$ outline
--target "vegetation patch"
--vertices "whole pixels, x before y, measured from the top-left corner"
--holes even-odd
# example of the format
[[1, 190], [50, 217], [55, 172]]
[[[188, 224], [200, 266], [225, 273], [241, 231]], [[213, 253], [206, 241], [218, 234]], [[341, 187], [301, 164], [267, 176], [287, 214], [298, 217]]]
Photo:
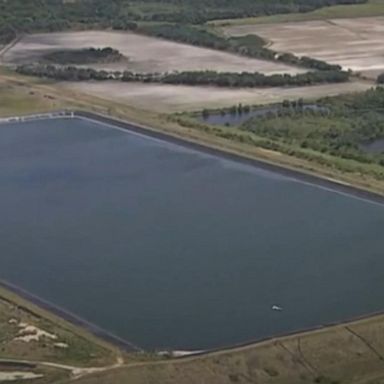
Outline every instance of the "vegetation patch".
[[384, 88], [378, 88], [362, 94], [348, 97], [344, 96], [337, 98], [326, 98], [317, 102], [318, 108], [314, 109], [305, 109], [302, 103], [283, 103], [280, 109], [260, 117], [252, 118], [242, 125], [241, 129], [280, 143], [302, 149], [308, 149], [346, 159], [352, 159], [362, 163], [375, 163], [384, 166], [384, 153], [372, 153], [365, 151], [363, 145], [367, 143], [371, 143], [384, 138]]
[[117, 50], [109, 47], [103, 48], [95, 48], [91, 47], [86, 49], [62, 50], [55, 51], [45, 54], [42, 58], [43, 61], [55, 64], [68, 65], [70, 64], [75, 65], [80, 65], [96, 63], [111, 63], [118, 62], [124, 59], [124, 56]]
[[[247, 120], [238, 127], [226, 127], [210, 126], [204, 123], [191, 120], [177, 115], [176, 119], [182, 124], [209, 132], [221, 137], [275, 151], [300, 159], [304, 159], [322, 166], [337, 169], [344, 173], [359, 173], [372, 176], [379, 180], [384, 180], [384, 149], [372, 151], [366, 149], [371, 144], [384, 139], [384, 88], [378, 87], [364, 93], [347, 95], [332, 98], [328, 97], [315, 101], [316, 108], [308, 108], [306, 104], [302, 99], [292, 102], [287, 100], [278, 105], [272, 106], [269, 112], [260, 114]], [[214, 113], [249, 113], [250, 108], [246, 106], [235, 106], [229, 109], [217, 110]], [[204, 110], [201, 116], [207, 118], [211, 111]]]
[[[266, 75], [259, 73], [220, 73], [212, 71], [197, 71], [193, 72], [184, 72], [167, 74], [160, 78], [160, 82], [168, 84], [203, 85], [211, 85], [223, 87], [238, 87], [242, 88], [265, 87], [301, 86], [325, 83], [335, 83], [344, 82], [349, 80], [349, 73], [341, 71], [326, 71], [310, 72], [302, 74], [293, 75], [285, 74]], [[132, 76], [123, 75], [123, 80], [128, 81]]]

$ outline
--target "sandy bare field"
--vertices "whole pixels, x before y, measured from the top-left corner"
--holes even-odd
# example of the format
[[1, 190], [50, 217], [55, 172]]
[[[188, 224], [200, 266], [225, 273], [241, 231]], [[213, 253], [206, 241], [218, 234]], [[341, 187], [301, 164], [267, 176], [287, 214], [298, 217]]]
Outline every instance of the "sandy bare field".
[[272, 49], [285, 52], [292, 52], [298, 55], [306, 55], [341, 65], [346, 69], [361, 72], [370, 77], [375, 77], [380, 73], [384, 72], [384, 17], [370, 17], [368, 18], [338, 19], [291, 23], [240, 25], [224, 28], [225, 34], [237, 36], [254, 33], [270, 41]]
[[102, 98], [128, 104], [143, 109], [161, 112], [192, 111], [207, 108], [215, 108], [234, 105], [238, 103], [251, 104], [264, 104], [283, 101], [285, 99], [297, 99], [301, 97], [315, 98], [365, 90], [371, 86], [363, 82], [354, 82], [339, 84], [330, 84], [306, 87], [250, 89], [237, 89], [191, 86], [111, 82], [70, 82], [58, 84], [63, 87]]
[[95, 68], [113, 70], [130, 70], [136, 72], [159, 72], [191, 70], [212, 70], [237, 72], [242, 71], [261, 72], [269, 74], [278, 73], [295, 73], [304, 72], [301, 69], [277, 63], [243, 57], [236, 55], [209, 49], [201, 48], [160, 39], [129, 33], [93, 31], [52, 33], [27, 35], [3, 55], [2, 61], [7, 64], [19, 64], [38, 60], [41, 55], [54, 50], [87, 48], [91, 47], [100, 48], [108, 46], [119, 50], [129, 60], [121, 63], [103, 64], [94, 65]]

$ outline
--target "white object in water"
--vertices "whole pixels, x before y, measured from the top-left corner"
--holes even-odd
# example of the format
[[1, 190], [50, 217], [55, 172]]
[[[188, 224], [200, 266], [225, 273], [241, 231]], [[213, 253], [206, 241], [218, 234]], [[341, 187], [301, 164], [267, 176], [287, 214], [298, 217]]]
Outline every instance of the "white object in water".
[[282, 307], [275, 305], [273, 305], [272, 308], [272, 310], [278, 311], [282, 311], [284, 309]]

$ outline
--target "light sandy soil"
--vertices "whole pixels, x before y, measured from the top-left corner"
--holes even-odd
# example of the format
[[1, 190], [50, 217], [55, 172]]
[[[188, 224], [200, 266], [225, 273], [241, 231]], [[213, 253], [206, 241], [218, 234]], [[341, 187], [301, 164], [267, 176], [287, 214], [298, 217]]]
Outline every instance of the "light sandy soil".
[[207, 49], [150, 37], [129, 33], [93, 31], [83, 31], [81, 32], [69, 32], [26, 35], [3, 55], [2, 61], [7, 64], [20, 64], [38, 60], [42, 54], [55, 50], [107, 47], [108, 46], [117, 49], [128, 58], [128, 62], [92, 65], [96, 68], [112, 70], [130, 70], [136, 72], [159, 72], [193, 70], [210, 70], [239, 72], [243, 71], [260, 72], [269, 74], [278, 73], [300, 73], [304, 70], [282, 64], [248, 58], [215, 50]]
[[256, 34], [272, 42], [270, 47], [277, 51], [292, 52], [298, 55], [305, 55], [317, 58], [332, 63], [339, 64], [345, 68], [360, 72], [367, 76], [374, 78], [380, 73], [384, 72], [384, 17], [371, 17], [369, 18], [338, 19], [288, 23], [243, 25], [224, 28], [225, 34], [236, 36], [251, 34]]
[[27, 323], [21, 322], [17, 324], [20, 329], [18, 335], [14, 340], [17, 341], [27, 342], [28, 343], [32, 341], [40, 341], [40, 339], [45, 338], [51, 339], [53, 340], [57, 340], [57, 335], [48, 332], [35, 326], [34, 326]]
[[42, 375], [35, 374], [31, 372], [14, 371], [16, 372], [0, 372], [0, 382], [20, 381], [25, 380], [30, 380], [40, 378], [44, 376]]
[[239, 103], [250, 104], [264, 104], [283, 101], [284, 99], [315, 98], [365, 90], [372, 86], [366, 82], [354, 82], [339, 84], [330, 84], [306, 87], [249, 89], [238, 89], [192, 86], [112, 82], [70, 82], [68, 83], [60, 83], [59, 86], [78, 91], [102, 98], [128, 104], [142, 109], [153, 110], [160, 112], [193, 111], [205, 108], [215, 108], [229, 106]]

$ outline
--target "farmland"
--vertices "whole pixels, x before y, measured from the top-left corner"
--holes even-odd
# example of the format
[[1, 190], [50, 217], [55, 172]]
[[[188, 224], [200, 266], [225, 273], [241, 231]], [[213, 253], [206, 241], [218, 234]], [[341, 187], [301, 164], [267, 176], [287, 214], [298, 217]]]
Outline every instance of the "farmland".
[[367, 18], [333, 19], [310, 21], [279, 23], [234, 25], [222, 28], [226, 35], [237, 36], [252, 34], [259, 35], [270, 42], [269, 47], [280, 52], [291, 52], [297, 55], [307, 55], [335, 64], [339, 64], [345, 69], [350, 69], [372, 79], [376, 78], [378, 74], [384, 71], [384, 64], [382, 59], [384, 49], [381, 43], [384, 37], [384, 17], [371, 17]]
[[238, 89], [196, 86], [133, 83], [107, 82], [65, 82], [59, 83], [58, 87], [76, 91], [93, 96], [131, 105], [142, 110], [151, 110], [164, 113], [190, 111], [206, 108], [216, 108], [234, 105], [234, 101], [246, 104], [265, 104], [283, 101], [285, 99], [297, 99], [303, 96], [307, 98], [315, 98], [365, 90], [371, 87], [369, 83], [358, 81], [340, 84], [329, 84], [306, 87], [283, 87], [255, 89]]
[[281, 73], [301, 73], [305, 70], [279, 63], [247, 58], [236, 55], [209, 49], [197, 47], [131, 33], [126, 33], [103, 31], [83, 31], [81, 32], [70, 32], [26, 35], [14, 46], [5, 53], [2, 58], [3, 63], [8, 65], [28, 63], [37, 61], [43, 56], [52, 51], [71, 49], [98, 48], [110, 47], [116, 49], [127, 58], [127, 62], [94, 64], [92, 67], [99, 69], [112, 70], [127, 70], [135, 72], [161, 72], [199, 70], [210, 70], [234, 72], [250, 71], [268, 74]]

